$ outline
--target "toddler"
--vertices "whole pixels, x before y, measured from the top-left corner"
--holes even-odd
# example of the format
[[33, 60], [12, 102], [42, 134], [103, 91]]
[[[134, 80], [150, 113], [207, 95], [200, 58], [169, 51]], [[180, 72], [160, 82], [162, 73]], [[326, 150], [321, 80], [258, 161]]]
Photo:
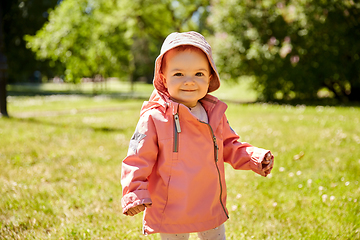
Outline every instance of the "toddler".
[[273, 166], [273, 156], [269, 151], [255, 147], [247, 143], [238, 141], [239, 137], [231, 128], [225, 115], [227, 105], [208, 93], [215, 91], [220, 85], [220, 79], [213, 60], [210, 46], [203, 36], [197, 32], [171, 33], [163, 43], [160, 54], [155, 61], [155, 70], [153, 82], [155, 89], [148, 101], [144, 102], [135, 132], [130, 141], [127, 157], [123, 160], [121, 182], [123, 189], [122, 207], [124, 215], [133, 216], [144, 211], [143, 228], [144, 234], [160, 233], [161, 239], [188, 239], [191, 232], [197, 232], [200, 239], [225, 240], [225, 231], [224, 222], [229, 218], [226, 203], [227, 196], [225, 179], [224, 162], [229, 163], [234, 169], [251, 170], [265, 177], [269, 174]]

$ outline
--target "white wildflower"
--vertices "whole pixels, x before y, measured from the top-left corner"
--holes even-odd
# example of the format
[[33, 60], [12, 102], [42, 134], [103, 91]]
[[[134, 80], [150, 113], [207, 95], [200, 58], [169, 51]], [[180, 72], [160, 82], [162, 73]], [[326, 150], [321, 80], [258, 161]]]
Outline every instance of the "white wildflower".
[[312, 179], [308, 179], [307, 181], [308, 187], [310, 187], [312, 183]]

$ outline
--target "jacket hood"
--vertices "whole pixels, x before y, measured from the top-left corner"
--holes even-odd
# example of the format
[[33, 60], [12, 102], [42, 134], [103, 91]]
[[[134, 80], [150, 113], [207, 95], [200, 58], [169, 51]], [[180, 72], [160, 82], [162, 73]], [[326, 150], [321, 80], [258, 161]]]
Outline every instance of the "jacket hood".
[[145, 101], [142, 106], [140, 113], [140, 117], [141, 116], [147, 111], [156, 108], [161, 108], [164, 113], [169, 104], [168, 102], [170, 101], [167, 96], [158, 92], [159, 91], [155, 89], [152, 93], [148, 101]]
[[214, 62], [213, 60], [211, 47], [202, 35], [193, 31], [181, 33], [176, 32], [172, 33], [165, 39], [161, 49], [160, 55], [156, 58], [155, 65], [155, 70], [153, 82], [155, 88], [160, 92], [168, 96], [168, 92], [166, 87], [164, 85], [160, 75], [161, 73], [161, 67], [164, 54], [170, 50], [178, 46], [183, 45], [190, 45], [196, 47], [200, 49], [205, 53], [212, 68], [214, 73], [210, 81], [208, 92], [212, 92], [216, 90], [220, 87], [220, 78]]

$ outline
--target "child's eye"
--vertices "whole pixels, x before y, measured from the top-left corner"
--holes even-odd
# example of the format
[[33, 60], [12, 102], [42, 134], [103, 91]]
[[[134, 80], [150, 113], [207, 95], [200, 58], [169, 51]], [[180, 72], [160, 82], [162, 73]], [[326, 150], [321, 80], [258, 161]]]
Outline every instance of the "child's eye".
[[182, 73], [175, 73], [174, 76], [183, 76]]
[[201, 77], [199, 76], [203, 76], [205, 75], [201, 72], [199, 72], [194, 75]]

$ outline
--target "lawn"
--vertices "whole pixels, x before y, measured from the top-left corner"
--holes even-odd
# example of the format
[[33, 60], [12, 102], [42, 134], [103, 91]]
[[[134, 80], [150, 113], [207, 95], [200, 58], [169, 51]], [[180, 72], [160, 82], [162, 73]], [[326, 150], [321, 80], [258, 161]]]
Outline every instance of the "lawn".
[[[143, 98], [147, 99], [153, 90], [153, 85], [139, 82], [134, 84], [132, 88], [128, 82], [120, 81], [114, 79], [110, 79], [106, 82], [98, 83], [91, 83], [91, 82], [79, 84], [50, 83], [40, 84], [28, 84], [8, 85], [7, 89], [11, 96], [12, 95], [27, 96], [63, 94], [67, 95], [71, 94], [92, 95], [106, 94], [108, 96], [119, 98]], [[222, 86], [213, 94], [220, 98], [238, 102], [254, 102], [256, 99], [256, 93], [252, 88], [252, 78], [248, 77], [241, 77], [238, 83], [232, 82], [222, 82]]]
[[[143, 99], [122, 99], [110, 94], [93, 97], [79, 95], [9, 96], [9, 112], [12, 118], [0, 118], [0, 239], [160, 239], [157, 235], [145, 237], [141, 233], [142, 216], [128, 217], [121, 214], [121, 188], [120, 184], [121, 162], [126, 155], [129, 140], [134, 131]], [[230, 218], [226, 225], [228, 239], [360, 239], [360, 107], [303, 106], [275, 105], [261, 103], [239, 104], [228, 102], [227, 115], [232, 128], [241, 136], [241, 140], [263, 148], [271, 149], [276, 157], [273, 173], [267, 178], [260, 177], [249, 171], [236, 171], [226, 166], [228, 193], [227, 207], [230, 211]], [[230, 86], [229, 95], [224, 90], [217, 93], [220, 98], [242, 101], [253, 101], [255, 95], [242, 86], [237, 88]], [[151, 93], [152, 86], [142, 89], [144, 95]]]

